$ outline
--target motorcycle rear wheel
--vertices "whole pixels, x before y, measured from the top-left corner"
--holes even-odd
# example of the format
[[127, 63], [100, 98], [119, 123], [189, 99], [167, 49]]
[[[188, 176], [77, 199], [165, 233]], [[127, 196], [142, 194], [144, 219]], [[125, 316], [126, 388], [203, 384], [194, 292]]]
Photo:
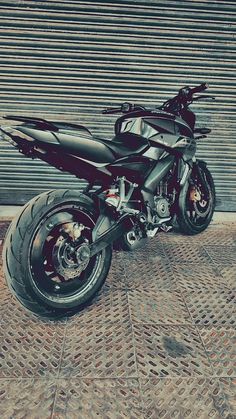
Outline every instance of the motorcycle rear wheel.
[[207, 197], [197, 171], [193, 170], [188, 181], [184, 186], [180, 193], [179, 200], [179, 208], [177, 216], [177, 222], [181, 232], [187, 235], [195, 235], [205, 230], [211, 222], [213, 216], [216, 200], [214, 182], [211, 174], [204, 162], [198, 162], [199, 169], [204, 177], [207, 188]]
[[92, 239], [92, 231], [98, 215], [95, 211], [93, 201], [88, 197], [71, 190], [58, 190], [44, 193], [34, 198], [24, 206], [20, 213], [12, 223], [8, 231], [4, 242], [3, 257], [4, 271], [7, 283], [11, 291], [24, 307], [38, 315], [53, 319], [72, 314], [81, 309], [92, 300], [95, 295], [102, 286], [107, 276], [110, 266], [112, 253], [111, 246], [108, 246], [98, 254], [89, 258], [89, 244]]

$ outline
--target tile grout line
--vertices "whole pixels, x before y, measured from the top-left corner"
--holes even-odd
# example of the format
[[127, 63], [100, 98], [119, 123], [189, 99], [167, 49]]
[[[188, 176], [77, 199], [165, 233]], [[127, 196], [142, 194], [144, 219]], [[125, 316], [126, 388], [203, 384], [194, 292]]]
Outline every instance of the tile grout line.
[[144, 401], [142, 396], [141, 381], [141, 377], [139, 376], [138, 361], [137, 356], [137, 352], [135, 342], [135, 335], [133, 325], [134, 327], [134, 325], [131, 321], [132, 337], [133, 344], [134, 350], [135, 360], [136, 362], [137, 376], [139, 392], [141, 405], [141, 409], [143, 416], [144, 419], [145, 417], [145, 408]]
[[[204, 349], [204, 351], [208, 360], [210, 368], [212, 372], [212, 374], [211, 378], [214, 378], [214, 374], [214, 370], [206, 349], [206, 347], [203, 340], [201, 335], [200, 332], [199, 327], [200, 326], [196, 325], [196, 330], [201, 342]], [[205, 328], [209, 327], [206, 325], [201, 326], [204, 328], [205, 326]], [[219, 378], [217, 377], [215, 377], [215, 378]]]
[[[196, 326], [196, 325], [189, 309], [187, 303], [185, 299], [181, 285], [180, 286], [179, 291], [183, 301], [185, 307], [189, 315], [189, 317], [191, 321], [191, 326]], [[176, 280], [176, 284], [177, 282], [177, 277], [174, 272], [175, 271], [171, 268], [173, 271], [173, 274]]]
[[208, 254], [211, 260], [211, 264], [213, 265], [213, 269], [217, 272], [217, 274], [222, 280], [222, 282], [219, 282], [219, 284], [225, 286], [227, 289], [232, 290], [230, 286], [227, 283], [223, 275], [221, 274], [220, 269], [221, 268], [227, 267], [230, 266], [230, 267], [234, 265], [233, 264], [229, 264], [223, 265], [225, 264], [219, 263], [217, 264], [215, 261], [204, 247], [205, 250]]
[[[137, 374], [138, 382], [139, 382], [138, 366], [137, 357], [137, 353], [135, 344], [135, 340], [133, 326], [131, 312], [129, 298], [128, 290], [126, 290], [127, 300], [128, 306], [129, 318], [132, 334], [132, 340], [134, 352], [135, 362], [136, 366], [135, 364]], [[125, 273], [125, 277], [127, 280], [126, 271], [126, 267], [124, 263]], [[140, 396], [141, 398], [141, 394], [140, 392]]]
[[51, 417], [53, 417], [54, 412], [57, 400], [58, 390], [58, 382], [60, 378], [60, 376], [61, 364], [64, 351], [65, 343], [67, 332], [67, 327], [68, 319], [67, 317], [66, 321], [64, 334], [62, 346], [60, 359], [59, 361], [59, 365], [58, 372], [57, 376], [55, 380], [56, 384], [56, 388], [54, 398], [53, 404], [52, 406]]
[[[134, 353], [136, 367], [138, 384], [139, 391], [140, 401], [141, 412], [143, 416], [144, 419], [145, 417], [145, 413], [144, 415], [145, 410], [144, 405], [144, 401], [142, 395], [141, 387], [141, 383], [139, 375], [138, 363], [136, 346], [135, 341], [134, 329], [133, 326], [134, 326], [132, 322], [130, 306], [129, 301], [129, 297], [128, 290], [126, 291], [127, 295], [127, 297], [129, 316], [132, 333], [132, 338]], [[124, 263], [125, 279], [127, 280], [126, 271], [126, 266]], [[126, 281], [126, 286], [127, 284], [127, 282]]]

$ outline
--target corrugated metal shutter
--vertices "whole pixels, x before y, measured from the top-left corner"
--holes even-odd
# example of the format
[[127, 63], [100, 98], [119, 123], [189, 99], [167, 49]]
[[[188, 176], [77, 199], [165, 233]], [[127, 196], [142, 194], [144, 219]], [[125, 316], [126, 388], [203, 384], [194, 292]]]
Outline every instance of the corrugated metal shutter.
[[[193, 106], [198, 115], [198, 125], [211, 127], [212, 133], [207, 141], [199, 144], [199, 156], [207, 160], [215, 178], [218, 198], [218, 209], [236, 210], [236, 160], [235, 61], [235, 26], [236, 6], [235, 1], [172, 1], [162, 0], [84, 1], [51, 0], [47, 1], [27, 0], [23, 1], [1, 1], [0, 56], [0, 100], [1, 114], [15, 114], [67, 120], [87, 125], [96, 135], [112, 137], [114, 117], [105, 117], [99, 113], [102, 108], [128, 101], [148, 105], [160, 103], [174, 94], [181, 86], [198, 84], [207, 80], [211, 87], [210, 93], [218, 97], [215, 103], [203, 103]], [[0, 203], [21, 203], [37, 193], [50, 188], [68, 186], [81, 187], [70, 175], [60, 173], [39, 161], [31, 161], [21, 157], [12, 147], [0, 142]]]

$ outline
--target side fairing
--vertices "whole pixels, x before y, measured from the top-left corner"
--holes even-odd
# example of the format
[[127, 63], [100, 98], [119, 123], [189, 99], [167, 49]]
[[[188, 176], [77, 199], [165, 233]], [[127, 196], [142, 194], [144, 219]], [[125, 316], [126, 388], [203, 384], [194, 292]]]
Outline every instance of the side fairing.
[[127, 179], [133, 182], [139, 182], [143, 180], [147, 175], [153, 166], [157, 162], [148, 157], [139, 155], [141, 156], [128, 156], [117, 160], [106, 168], [115, 176], [126, 176]]

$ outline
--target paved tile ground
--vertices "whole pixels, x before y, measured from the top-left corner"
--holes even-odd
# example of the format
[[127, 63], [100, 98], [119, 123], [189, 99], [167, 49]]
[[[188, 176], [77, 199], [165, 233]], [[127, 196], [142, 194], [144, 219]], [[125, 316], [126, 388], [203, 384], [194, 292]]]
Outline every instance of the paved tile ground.
[[[100, 418], [154, 418], [193, 418], [236, 418], [236, 224], [210, 226], [206, 232], [194, 237], [188, 237], [173, 233], [162, 233], [145, 244], [142, 249], [132, 253], [115, 252], [110, 272], [106, 284], [91, 306], [73, 317], [58, 322], [46, 321], [33, 316], [18, 305], [4, 284], [2, 266], [0, 266], [0, 417], [4, 419], [37, 418], [77, 418], [81, 419]], [[0, 221], [0, 241], [4, 236], [7, 224]]]

